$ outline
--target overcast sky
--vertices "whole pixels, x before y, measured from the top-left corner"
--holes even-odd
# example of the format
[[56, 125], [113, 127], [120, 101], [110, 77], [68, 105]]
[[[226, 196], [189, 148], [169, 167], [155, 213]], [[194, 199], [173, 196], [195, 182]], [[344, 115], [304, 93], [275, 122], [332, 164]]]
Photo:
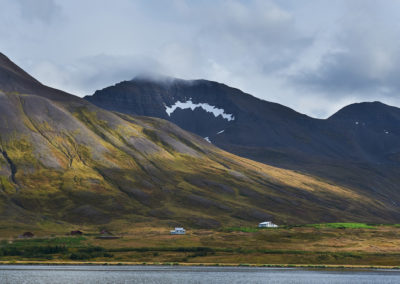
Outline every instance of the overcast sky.
[[301, 0], [235, 0], [228, 1], [140, 0], [0, 0], [0, 51], [45, 84], [82, 96], [91, 94], [96, 90], [143, 73], [156, 73], [188, 79], [202, 78], [221, 82], [241, 89], [263, 99], [280, 103], [311, 116], [325, 118], [343, 106], [355, 102], [377, 100], [400, 107], [400, 0]]

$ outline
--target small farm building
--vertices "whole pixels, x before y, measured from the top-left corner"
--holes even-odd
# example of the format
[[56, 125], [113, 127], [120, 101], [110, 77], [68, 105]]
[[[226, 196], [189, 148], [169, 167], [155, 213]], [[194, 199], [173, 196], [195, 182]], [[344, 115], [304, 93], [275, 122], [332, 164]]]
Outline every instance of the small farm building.
[[175, 229], [170, 231], [170, 234], [175, 235], [183, 235], [187, 232], [186, 231], [184, 228], [180, 227], [176, 227]]
[[263, 228], [275, 228], [279, 226], [269, 221], [266, 221], [264, 222], [259, 223], [258, 227]]

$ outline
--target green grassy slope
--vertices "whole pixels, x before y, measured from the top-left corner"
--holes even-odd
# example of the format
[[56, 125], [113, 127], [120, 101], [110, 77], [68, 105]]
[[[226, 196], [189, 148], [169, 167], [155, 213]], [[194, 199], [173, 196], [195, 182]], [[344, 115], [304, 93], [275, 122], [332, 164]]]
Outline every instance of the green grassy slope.
[[400, 261], [400, 241], [397, 237], [400, 231], [399, 225], [387, 225], [356, 223], [341, 223], [339, 228], [337, 224], [328, 223], [299, 226], [284, 226], [277, 228], [259, 228], [253, 227], [243, 228], [226, 228], [222, 230], [196, 229], [189, 229], [186, 235], [169, 235], [169, 228], [145, 226], [126, 228], [118, 233], [119, 238], [111, 239], [101, 239], [97, 230], [84, 230], [84, 236], [65, 236], [65, 231], [37, 231], [39, 236], [32, 239], [18, 239], [12, 234], [5, 237], [0, 235], [0, 263], [59, 263], [70, 264], [74, 263], [109, 264], [159, 264], [232, 265], [248, 266], [249, 264], [258, 265], [265, 265], [278, 264], [282, 265], [295, 264], [307, 266], [317, 266], [322, 269], [324, 265], [349, 266], [395, 266], [399, 269]]

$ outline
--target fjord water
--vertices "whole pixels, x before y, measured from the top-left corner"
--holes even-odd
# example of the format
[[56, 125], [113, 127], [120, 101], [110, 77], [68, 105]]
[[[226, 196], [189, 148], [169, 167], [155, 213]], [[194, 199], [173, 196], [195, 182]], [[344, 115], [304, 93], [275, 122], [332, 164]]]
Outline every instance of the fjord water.
[[39, 284], [56, 283], [60, 284], [69, 283], [143, 283], [147, 284], [170, 283], [275, 283], [321, 283], [325, 284], [338, 283], [400, 283], [400, 270], [320, 270], [289, 268], [262, 268], [240, 267], [191, 267], [169, 266], [62, 266], [42, 265], [38, 266], [20, 265], [5, 265], [0, 267], [0, 283], [35, 283]]

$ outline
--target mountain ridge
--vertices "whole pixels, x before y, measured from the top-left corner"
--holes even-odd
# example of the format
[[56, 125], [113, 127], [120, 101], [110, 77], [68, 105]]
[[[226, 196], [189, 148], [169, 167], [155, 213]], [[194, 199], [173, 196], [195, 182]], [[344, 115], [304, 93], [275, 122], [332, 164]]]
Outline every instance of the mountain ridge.
[[[228, 153], [207, 142], [203, 138], [188, 132], [166, 120], [107, 111], [73, 95], [35, 83], [15, 80], [12, 85], [8, 85], [7, 76], [0, 78], [0, 176], [0, 223], [3, 227], [16, 226], [41, 226], [45, 224], [71, 226], [82, 224], [86, 226], [112, 226], [118, 230], [125, 226], [133, 226], [137, 223], [150, 223], [156, 226], [168, 226], [181, 225], [204, 228], [249, 225], [268, 219], [283, 224], [337, 221], [351, 221], [396, 222], [400, 217], [396, 206], [371, 193], [366, 194], [348, 187], [339, 186], [312, 176], [263, 164]], [[8, 66], [1, 66], [1, 72], [6, 72]]]
[[[322, 177], [342, 185], [354, 187], [364, 191], [380, 191], [384, 196], [397, 195], [400, 170], [400, 131], [397, 126], [400, 122], [400, 109], [380, 103], [372, 103], [356, 104], [345, 107], [326, 119], [316, 119], [300, 113], [282, 105], [261, 100], [239, 90], [217, 82], [198, 80], [188, 82], [180, 79], [175, 80], [175, 84], [164, 85], [150, 79], [144, 81], [138, 80], [125, 81], [97, 91], [91, 96], [84, 97], [89, 101], [103, 108], [124, 113], [154, 116], [169, 120], [187, 130], [206, 138], [214, 144], [226, 151], [264, 163]], [[194, 109], [194, 105], [206, 104], [220, 109], [236, 118], [232, 121], [228, 121], [221, 116], [216, 117], [199, 107]], [[372, 107], [376, 111], [364, 110], [364, 121], [357, 117], [355, 110], [359, 108]], [[375, 117], [367, 121], [367, 117], [375, 113]], [[350, 111], [352, 115], [345, 114]], [[358, 126], [357, 119], [361, 121]], [[174, 111], [170, 112], [173, 105]], [[176, 107], [179, 101], [180, 107]]]

